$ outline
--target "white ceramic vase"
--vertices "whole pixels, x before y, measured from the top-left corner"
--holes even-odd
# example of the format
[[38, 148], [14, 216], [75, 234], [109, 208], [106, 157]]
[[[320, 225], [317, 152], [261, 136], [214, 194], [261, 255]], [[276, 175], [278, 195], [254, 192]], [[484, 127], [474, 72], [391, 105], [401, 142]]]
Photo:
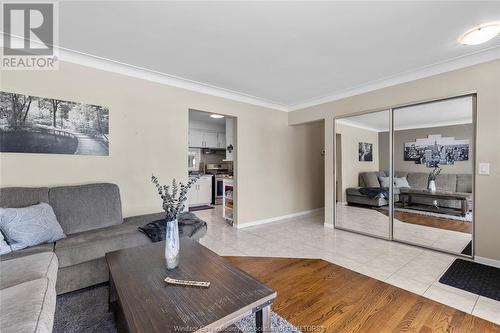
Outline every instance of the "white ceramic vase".
[[165, 254], [166, 266], [169, 270], [173, 269], [177, 267], [179, 263], [180, 242], [179, 235], [178, 223], [177, 219], [172, 221], [167, 221], [166, 225], [165, 242]]
[[436, 184], [435, 180], [430, 180], [428, 186], [428, 190], [431, 192], [436, 192]]

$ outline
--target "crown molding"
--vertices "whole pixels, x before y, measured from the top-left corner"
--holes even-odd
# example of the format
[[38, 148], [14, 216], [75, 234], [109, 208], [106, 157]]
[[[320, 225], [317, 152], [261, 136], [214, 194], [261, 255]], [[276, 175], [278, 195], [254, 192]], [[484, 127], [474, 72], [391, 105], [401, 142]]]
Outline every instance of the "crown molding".
[[[55, 45], [52, 46], [56, 49], [56, 56], [62, 61], [128, 76], [171, 86], [227, 99], [281, 111], [288, 112], [289, 108], [286, 105], [240, 92], [180, 77], [145, 68], [82, 52]], [[23, 38], [12, 34], [11, 37], [22, 40]], [[0, 38], [0, 47], [3, 47], [3, 38]], [[35, 44], [41, 44], [35, 40], [30, 40]], [[0, 35], [4, 36], [4, 32], [0, 31]]]
[[290, 109], [285, 105], [239, 92], [196, 81], [183, 78], [125, 63], [84, 53], [73, 50], [65, 49], [59, 47], [59, 56], [62, 61], [69, 62], [106, 71], [163, 84], [192, 91], [254, 105], [287, 112]]
[[[286, 112], [298, 111], [310, 107], [346, 98], [384, 88], [424, 78], [498, 59], [500, 59], [500, 46], [484, 49], [418, 69], [405, 72], [347, 89], [299, 103], [289, 105], [261, 98], [236, 91], [184, 78], [105, 58], [54, 45], [57, 50], [60, 60], [119, 74], [172, 86], [209, 95]], [[0, 38], [0, 47], [3, 47], [3, 38]], [[21, 37], [12, 35], [12, 37], [21, 39]], [[0, 31], [1, 36], [5, 33]]]
[[452, 71], [486, 62], [492, 61], [500, 58], [500, 46], [496, 46], [490, 48], [478, 51], [427, 66], [414, 70], [408, 71], [364, 84], [356, 87], [336, 92], [332, 94], [311, 99], [308, 101], [291, 105], [288, 106], [289, 112], [296, 111], [322, 104], [354, 96], [392, 86]]
[[[423, 123], [415, 125], [409, 126], [399, 127], [394, 131], [400, 131], [418, 129], [422, 129], [443, 127], [472, 124], [474, 120], [470, 119], [457, 119], [457, 120], [441, 122], [429, 123]], [[389, 130], [384, 128], [384, 129], [377, 128], [349, 121], [349, 118], [337, 118], [336, 122], [343, 125], [370, 131], [379, 133], [388, 132]]]

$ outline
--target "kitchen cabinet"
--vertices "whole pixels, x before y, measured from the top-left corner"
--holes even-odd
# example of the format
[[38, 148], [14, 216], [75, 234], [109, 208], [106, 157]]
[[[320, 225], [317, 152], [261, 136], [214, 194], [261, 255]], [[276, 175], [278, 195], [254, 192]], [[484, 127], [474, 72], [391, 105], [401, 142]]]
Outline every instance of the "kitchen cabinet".
[[[195, 129], [189, 129], [189, 147], [196, 148], [204, 148], [221, 149], [225, 149], [225, 133], [212, 131], [203, 130]], [[221, 138], [224, 137], [224, 140]]]
[[226, 134], [224, 133], [217, 133], [218, 139], [218, 148], [223, 149], [227, 148], [226, 147]]
[[206, 205], [210, 205], [212, 201], [212, 176], [202, 176], [190, 189], [188, 192], [188, 207], [195, 206]]
[[190, 129], [189, 132], [189, 147], [193, 147], [198, 148], [203, 147], [204, 139], [204, 135], [203, 131], [198, 130], [194, 129]]
[[210, 148], [218, 148], [218, 137], [217, 132], [204, 132], [204, 140], [205, 146], [203, 147]]

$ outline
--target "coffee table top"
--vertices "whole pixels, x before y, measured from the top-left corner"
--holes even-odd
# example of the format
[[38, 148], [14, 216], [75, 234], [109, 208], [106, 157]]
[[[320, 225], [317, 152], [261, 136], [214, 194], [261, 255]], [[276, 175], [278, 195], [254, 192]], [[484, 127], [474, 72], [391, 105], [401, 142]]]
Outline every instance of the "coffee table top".
[[[106, 258], [110, 270], [110, 274], [129, 332], [170, 332], [181, 331], [186, 332], [225, 327], [243, 316], [250, 314], [257, 307], [276, 298], [276, 292], [232, 265], [216, 254], [196, 242], [183, 238], [181, 242], [180, 263], [176, 270], [166, 271], [164, 255], [164, 242], [107, 253]], [[164, 280], [167, 275], [172, 278], [188, 280], [207, 281], [211, 283], [210, 288], [188, 287], [165, 284]]]
[[423, 196], [433, 197], [440, 198], [450, 198], [465, 199], [470, 198], [471, 194], [452, 192], [438, 192], [440, 191], [433, 192], [426, 190], [404, 189], [400, 189], [400, 194], [406, 195]]

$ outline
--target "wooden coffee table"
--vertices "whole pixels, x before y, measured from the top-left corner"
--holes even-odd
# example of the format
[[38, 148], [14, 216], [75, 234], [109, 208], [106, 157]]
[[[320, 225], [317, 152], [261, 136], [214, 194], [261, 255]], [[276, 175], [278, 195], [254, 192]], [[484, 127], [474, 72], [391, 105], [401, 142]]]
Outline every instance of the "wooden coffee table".
[[[468, 206], [467, 201], [469, 196], [465, 194], [446, 192], [434, 192], [418, 190], [411, 190], [409, 191], [403, 191], [399, 194], [402, 204], [404, 208], [409, 207], [419, 210], [441, 213], [457, 215], [462, 217], [466, 216], [468, 210]], [[460, 201], [461, 204], [459, 209], [450, 208], [436, 207], [428, 205], [413, 205], [412, 200], [413, 197], [429, 198], [433, 200], [455, 200]]]
[[[241, 319], [255, 312], [257, 332], [271, 332], [271, 305], [276, 296], [276, 292], [242, 271], [230, 264], [219, 256], [196, 242], [182, 238], [181, 245], [180, 266], [171, 271], [167, 271], [164, 260], [164, 242], [107, 253], [106, 258], [110, 272], [110, 308], [114, 312], [118, 330], [122, 332], [210, 332], [224, 329]], [[172, 278], [188, 280], [208, 281], [212, 284], [208, 288], [178, 286], [166, 284], [164, 280], [167, 275]]]

